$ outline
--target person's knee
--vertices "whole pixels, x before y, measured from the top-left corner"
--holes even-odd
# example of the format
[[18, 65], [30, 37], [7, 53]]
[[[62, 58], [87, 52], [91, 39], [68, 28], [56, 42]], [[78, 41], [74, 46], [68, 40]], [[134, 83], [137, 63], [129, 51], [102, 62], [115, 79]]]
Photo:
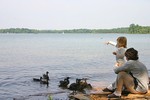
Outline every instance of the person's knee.
[[128, 73], [121, 71], [123, 72], [119, 72], [117, 76], [120, 78], [122, 78], [126, 76], [127, 74]]
[[118, 75], [123, 76], [121, 75], [126, 75], [128, 73], [121, 71], [123, 72], [119, 72]]
[[126, 72], [119, 72], [117, 76], [119, 78], [125, 79], [126, 81], [126, 79], [129, 80], [133, 81], [133, 77], [129, 74]]

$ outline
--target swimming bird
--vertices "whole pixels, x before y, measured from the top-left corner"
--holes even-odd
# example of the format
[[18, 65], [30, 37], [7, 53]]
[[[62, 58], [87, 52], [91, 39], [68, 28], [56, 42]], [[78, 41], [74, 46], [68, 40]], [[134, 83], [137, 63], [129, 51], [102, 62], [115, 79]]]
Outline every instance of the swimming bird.
[[74, 83], [70, 84], [69, 88], [67, 89], [72, 90], [73, 90], [73, 93], [71, 94], [76, 94], [76, 93], [79, 89], [80, 83], [81, 81], [82, 80], [77, 78], [76, 81], [76, 83]]
[[48, 86], [49, 82], [48, 79], [41, 78], [40, 83], [43, 84], [47, 84]]
[[42, 78], [41, 76], [38, 80], [38, 78], [33, 78], [33, 81], [38, 82], [40, 82]]
[[47, 70], [46, 74], [43, 74], [43, 79], [45, 79], [49, 80], [49, 74], [48, 76], [49, 72]]
[[83, 78], [81, 79], [76, 79], [76, 83], [72, 83], [69, 87], [68, 89], [71, 90], [73, 90], [73, 93], [71, 94], [76, 94], [77, 91], [84, 93], [85, 91], [85, 89], [92, 89], [92, 88], [91, 84], [88, 84], [87, 82], [87, 78]]
[[47, 84], [48, 86], [49, 82], [49, 75], [48, 77], [49, 72], [47, 71], [45, 75], [44, 73], [42, 78], [41, 76], [40, 79], [36, 78], [33, 78], [33, 81], [38, 82], [40, 82], [42, 84]]
[[80, 90], [83, 91], [85, 89], [92, 89], [92, 85], [88, 83], [87, 82], [87, 78], [82, 78], [82, 81], [80, 83]]
[[66, 77], [63, 81], [59, 81], [60, 85], [58, 86], [61, 87], [67, 88], [68, 84], [70, 83], [69, 80], [70, 77]]
[[43, 76], [40, 81], [41, 84], [47, 84], [48, 86], [49, 82], [49, 74], [48, 76], [49, 72], [47, 70], [46, 74], [43, 74]]

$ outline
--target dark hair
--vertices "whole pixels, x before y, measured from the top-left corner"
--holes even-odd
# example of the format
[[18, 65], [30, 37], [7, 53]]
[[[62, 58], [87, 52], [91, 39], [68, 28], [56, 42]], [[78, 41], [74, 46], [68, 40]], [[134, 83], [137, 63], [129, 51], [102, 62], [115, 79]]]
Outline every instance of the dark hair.
[[138, 60], [139, 56], [138, 58], [138, 51], [133, 48], [130, 48], [126, 50], [125, 55], [126, 56], [128, 60]]

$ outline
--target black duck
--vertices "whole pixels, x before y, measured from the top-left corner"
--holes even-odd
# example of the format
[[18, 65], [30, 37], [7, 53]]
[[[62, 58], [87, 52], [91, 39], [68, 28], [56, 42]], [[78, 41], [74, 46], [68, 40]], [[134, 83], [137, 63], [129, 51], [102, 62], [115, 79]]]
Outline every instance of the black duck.
[[66, 77], [64, 80], [59, 82], [60, 83], [59, 87], [62, 87], [67, 88], [67, 87], [70, 82], [69, 81], [69, 77]]

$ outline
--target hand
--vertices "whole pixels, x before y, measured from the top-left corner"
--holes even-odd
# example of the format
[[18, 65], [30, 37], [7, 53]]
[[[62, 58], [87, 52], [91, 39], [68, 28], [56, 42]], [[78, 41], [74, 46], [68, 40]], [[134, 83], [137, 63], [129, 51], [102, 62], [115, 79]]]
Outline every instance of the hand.
[[115, 67], [119, 67], [119, 63], [116, 62], [115, 65]]
[[110, 41], [104, 43], [108, 45], [110, 43], [108, 42]]

